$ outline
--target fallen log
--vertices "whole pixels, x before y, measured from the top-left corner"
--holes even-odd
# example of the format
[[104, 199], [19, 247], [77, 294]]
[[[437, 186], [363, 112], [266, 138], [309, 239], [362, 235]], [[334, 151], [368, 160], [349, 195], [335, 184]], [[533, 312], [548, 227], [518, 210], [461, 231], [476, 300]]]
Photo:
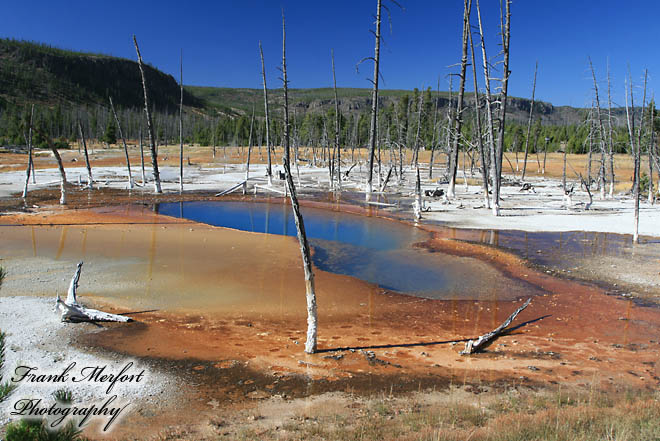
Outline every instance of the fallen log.
[[234, 186], [222, 192], [215, 194], [216, 197], [222, 196], [232, 192], [245, 185], [247, 181], [242, 181]]
[[526, 302], [507, 318], [499, 327], [492, 331], [479, 337], [477, 340], [469, 340], [466, 344], [464, 350], [459, 353], [462, 355], [468, 355], [477, 352], [490, 341], [501, 335], [512, 322], [520, 312], [524, 310], [530, 303], [532, 299], [530, 297]]
[[84, 307], [77, 300], [77, 289], [83, 262], [81, 261], [78, 265], [75, 273], [71, 281], [67, 295], [66, 300], [62, 301], [58, 293], [56, 299], [56, 310], [62, 310], [62, 321], [72, 322], [76, 323], [81, 322], [129, 322], [133, 320], [126, 316], [108, 313], [101, 311]]

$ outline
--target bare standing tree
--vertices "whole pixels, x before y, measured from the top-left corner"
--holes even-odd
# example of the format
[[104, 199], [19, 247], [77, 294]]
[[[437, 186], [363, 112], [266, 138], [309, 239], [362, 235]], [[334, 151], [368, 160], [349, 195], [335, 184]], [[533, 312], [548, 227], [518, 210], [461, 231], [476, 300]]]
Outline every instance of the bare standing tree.
[[655, 136], [654, 124], [655, 118], [655, 101], [652, 97], [649, 119], [649, 123], [650, 141], [649, 141], [647, 156], [648, 154], [649, 177], [648, 200], [649, 204], [654, 204], [655, 200], [654, 194], [653, 171], [654, 154]]
[[334, 50], [331, 51], [332, 62], [333, 80], [333, 84], [335, 104], [335, 143], [337, 171], [336, 170], [337, 180], [337, 190], [341, 191], [341, 148], [339, 144], [340, 124], [340, 119], [338, 98], [337, 91], [335, 69], [334, 54]]
[[183, 110], [183, 79], [182, 56], [182, 50], [181, 48], [180, 59], [180, 95], [179, 118], [180, 146], [180, 164], [179, 185], [180, 193], [184, 192], [183, 191], [183, 150], [184, 152], [183, 143], [183, 116], [182, 118]]
[[470, 30], [469, 18], [471, 9], [472, 0], [464, 0], [464, 7], [462, 45], [462, 51], [459, 90], [455, 119], [454, 119], [452, 144], [451, 151], [449, 177], [449, 182], [447, 192], [447, 198], [455, 198], [456, 179], [458, 166], [459, 149], [463, 119], [463, 106], [468, 58], [468, 41]]
[[143, 89], [148, 133], [150, 142], [150, 146], [152, 161], [154, 179], [155, 193], [162, 193], [157, 157], [156, 142], [149, 103], [146, 79], [144, 71], [143, 63], [138, 44], [135, 35], [133, 35], [133, 39], [137, 54], [139, 67], [141, 75]]
[[611, 96], [609, 63], [608, 61], [607, 69], [608, 91], [608, 142], [609, 164], [610, 183], [609, 190], [609, 198], [613, 198], [614, 188], [615, 175], [614, 170], [614, 161], [613, 138], [612, 109], [612, 103]]
[[58, 168], [60, 175], [60, 191], [61, 189], [60, 205], [67, 205], [67, 188], [69, 185], [66, 178], [66, 173], [63, 164], [63, 162], [58, 150], [50, 136], [44, 133], [36, 127], [33, 127], [34, 131], [45, 139], [57, 162]]
[[312, 268], [310, 249], [306, 235], [303, 217], [301, 213], [297, 197], [290, 166], [289, 125], [288, 94], [288, 83], [286, 67], [286, 32], [284, 14], [283, 10], [282, 15], [283, 37], [282, 66], [284, 98], [284, 153], [283, 164], [285, 171], [286, 182], [288, 187], [297, 231], [297, 235], [300, 246], [305, 276], [306, 290], [307, 316], [307, 336], [305, 346], [305, 353], [315, 353], [317, 349], [317, 308], [314, 279], [314, 274]]
[[428, 176], [429, 180], [432, 179], [433, 171], [434, 156], [437, 139], [438, 132], [437, 123], [437, 117], [438, 109], [439, 105], [438, 100], [440, 92], [439, 90], [440, 84], [440, 78], [438, 78], [437, 90], [437, 94], [436, 98], [433, 102], [434, 110], [433, 124], [432, 128], [433, 132], [432, 138], [431, 149], [429, 164], [429, 172]]
[[381, 35], [380, 31], [381, 27], [381, 18], [382, 0], [377, 0], [376, 29], [375, 35], [374, 66], [374, 73], [372, 81], [373, 85], [372, 96], [371, 123], [370, 127], [369, 150], [368, 176], [367, 181], [367, 197], [368, 199], [373, 191], [373, 166], [376, 147], [376, 135], [377, 113], [378, 93], [379, 71], [379, 63], [380, 43]]
[[475, 122], [476, 132], [479, 149], [481, 166], [482, 180], [482, 186], [484, 194], [484, 203], [486, 208], [490, 209], [489, 187], [488, 180], [488, 168], [487, 157], [483, 141], [480, 107], [479, 92], [477, 78], [476, 62], [475, 57], [473, 40], [471, 31], [470, 30], [469, 35], [473, 80], [474, 94]]
[[139, 141], [139, 145], [141, 161], [141, 170], [142, 182], [142, 186], [144, 186], [146, 182], [145, 173], [144, 159], [144, 155], [142, 139], [142, 124], [140, 121], [139, 136], [138, 134]]
[[251, 156], [252, 145], [253, 131], [255, 115], [255, 107], [253, 103], [252, 114], [249, 133], [248, 146], [246, 161], [245, 180], [243, 184], [243, 194], [246, 194], [247, 190], [247, 185], [249, 177], [250, 162]]
[[268, 185], [272, 187], [272, 171], [271, 152], [270, 129], [269, 107], [268, 100], [268, 96], [263, 51], [261, 42], [260, 40], [259, 45], [262, 69], [263, 86], [264, 94], [265, 119], [266, 141], [266, 145], [268, 161], [267, 169]]
[[125, 138], [123, 134], [122, 127], [113, 104], [112, 97], [109, 97], [109, 100], [112, 112], [119, 131], [119, 133], [123, 143], [126, 161], [128, 174], [128, 188], [133, 189], [134, 184], [131, 171], [127, 144]]
[[[496, 176], [497, 172], [495, 148], [494, 123], [494, 118], [492, 108], [492, 99], [490, 77], [490, 70], [487, 56], [482, 22], [481, 17], [479, 0], [477, 0], [477, 12], [482, 53], [482, 63], [484, 72], [486, 99], [485, 103], [487, 119], [487, 137], [489, 149], [492, 185], [496, 186]], [[493, 193], [493, 204], [492, 208], [495, 215], [499, 215], [499, 205], [495, 205], [495, 193]]]
[[[627, 125], [631, 150], [634, 159], [633, 182], [634, 215], [633, 238], [633, 243], [639, 243], [639, 237], [638, 231], [639, 225], [639, 151], [640, 145], [635, 145], [634, 128], [634, 99], [633, 94], [632, 79], [630, 78], [630, 91], [626, 90], [625, 93], [626, 101], [625, 99], [626, 109]], [[630, 105], [633, 110], [631, 113], [628, 103], [628, 94], [630, 94]]]
[[88, 181], [87, 188], [91, 190], [93, 187], [93, 180], [91, 166], [89, 160], [87, 145], [83, 129], [80, 120], [78, 120], [78, 124], [79, 132], [83, 146], [86, 165], [87, 170], [88, 174]]
[[535, 92], [537, 75], [538, 65], [538, 61], [536, 61], [535, 68], [533, 83], [533, 88], [531, 100], [530, 111], [528, 120], [526, 136], [525, 143], [525, 152], [523, 165], [523, 169], [521, 177], [521, 181], [524, 181], [525, 178], [527, 161], [529, 149], [529, 141], [532, 123], [534, 107], [535, 99]]
[[[598, 136], [601, 155], [601, 159], [599, 179], [599, 184], [601, 199], [605, 199], [605, 148], [605, 133], [602, 120], [599, 94], [595, 71], [590, 57], [588, 58], [594, 84], [596, 107], [596, 121], [599, 137]], [[586, 184], [590, 185], [591, 181]]]
[[501, 24], [502, 30], [501, 34], [502, 42], [503, 63], [501, 85], [500, 98], [498, 136], [497, 140], [496, 157], [496, 161], [494, 161], [495, 172], [493, 176], [493, 182], [494, 186], [493, 195], [493, 212], [496, 216], [500, 216], [500, 195], [502, 168], [502, 163], [504, 148], [504, 137], [508, 95], [508, 81], [510, 73], [509, 68], [510, 42], [510, 10], [511, 0], [504, 0], [505, 6], [504, 19], [504, 23]]
[[28, 193], [28, 185], [31, 173], [33, 169], [32, 139], [33, 124], [34, 108], [34, 104], [32, 104], [31, 109], [30, 119], [27, 139], [28, 149], [28, 162], [26, 172], [26, 176], [24, 188], [22, 198], [26, 198]]

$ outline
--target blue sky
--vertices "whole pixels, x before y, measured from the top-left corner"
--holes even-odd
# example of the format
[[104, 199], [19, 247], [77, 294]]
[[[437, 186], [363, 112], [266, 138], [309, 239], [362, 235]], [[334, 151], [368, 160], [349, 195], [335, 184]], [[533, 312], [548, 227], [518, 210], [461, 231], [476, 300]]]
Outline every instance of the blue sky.
[[[177, 1], [124, 1], [105, 2], [72, 0], [65, 2], [36, 0], [29, 2], [4, 2], [0, 7], [0, 36], [43, 42], [62, 48], [103, 53], [135, 59], [131, 34], [136, 33], [145, 60], [178, 78], [179, 50], [184, 51], [184, 84], [235, 87], [261, 87], [258, 41], [263, 41], [270, 87], [280, 87], [278, 67], [281, 61], [281, 8], [285, 9], [287, 21], [287, 62], [291, 87], [328, 87], [332, 84], [330, 50], [335, 49], [338, 87], [368, 87], [373, 66], [365, 62], [356, 74], [355, 64], [362, 58], [373, 55], [373, 37], [370, 33], [376, 0], [340, 0], [323, 2], [310, 0]], [[624, 80], [629, 67], [640, 98], [643, 69], [649, 69], [649, 95], [653, 94], [656, 73], [660, 72], [660, 60], [657, 49], [657, 21], [660, 16], [660, 2], [652, 0], [601, 1], [559, 0], [514, 0], [512, 6], [511, 67], [510, 95], [530, 96], [535, 61], [539, 62], [537, 98], [558, 105], [587, 106], [591, 103], [592, 87], [587, 57], [591, 56], [604, 92], [607, 61], [611, 67], [614, 102], [623, 105]], [[385, 0], [391, 11], [391, 32], [388, 21], [383, 22], [382, 73], [385, 80], [381, 87], [391, 89], [436, 88], [439, 77], [443, 91], [448, 89], [448, 74], [458, 69], [450, 66], [460, 61], [462, 0], [399, 0], [404, 10]], [[499, 0], [481, 0], [482, 15], [488, 36], [487, 48], [491, 58], [499, 52], [498, 42]]]

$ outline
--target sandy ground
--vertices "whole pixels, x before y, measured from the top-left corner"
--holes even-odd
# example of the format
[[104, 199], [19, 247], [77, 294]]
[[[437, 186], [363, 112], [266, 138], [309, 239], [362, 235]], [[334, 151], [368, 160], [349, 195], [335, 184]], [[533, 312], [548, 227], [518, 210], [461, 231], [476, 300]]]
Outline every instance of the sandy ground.
[[[525, 284], [533, 296], [533, 304], [518, 317], [518, 327], [479, 356], [466, 358], [457, 354], [465, 340], [496, 327], [519, 303], [493, 292], [478, 300], [432, 301], [394, 294], [352, 278], [317, 271], [321, 329], [318, 355], [305, 355], [302, 350], [305, 325], [302, 277], [296, 239], [261, 235], [208, 227], [158, 216], [144, 209], [98, 209], [98, 205], [122, 199], [113, 189], [125, 188], [121, 167], [99, 167], [95, 175], [107, 178], [106, 190], [74, 192], [71, 199], [76, 206], [97, 206], [94, 210], [74, 210], [45, 205], [57, 200], [57, 190], [38, 190], [27, 201], [27, 213], [2, 214], [2, 264], [8, 271], [0, 296], [32, 295], [22, 301], [1, 299], [27, 306], [26, 323], [34, 323], [52, 301], [54, 290], [64, 293], [77, 260], [85, 260], [80, 292], [84, 301], [114, 312], [137, 312], [134, 323], [91, 328], [61, 325], [51, 313], [45, 333], [33, 325], [35, 342], [49, 352], [34, 352], [35, 362], [44, 363], [62, 342], [72, 342], [69, 357], [92, 357], [89, 362], [135, 359], [145, 363], [161, 385], [154, 392], [179, 382], [183, 397], [168, 393], [174, 403], [183, 403], [184, 408], [162, 413], [148, 404], [122, 421], [111, 437], [142, 440], [146, 431], [156, 437], [174, 431], [180, 439], [199, 439], [238, 430], [217, 420], [259, 415], [249, 423], [273, 428], [300, 414], [301, 410], [324, 406], [345, 408], [358, 397], [432, 389], [444, 390], [452, 384], [493, 387], [565, 385], [579, 387], [656, 389], [660, 383], [659, 354], [660, 309], [641, 306], [625, 295], [608, 295], [608, 289], [552, 276], [555, 268], [532, 269], [526, 261], [489, 243], [438, 225], [547, 231], [585, 230], [626, 233], [629, 227], [622, 220], [631, 219], [630, 201], [621, 195], [613, 201], [595, 201], [592, 212], [582, 211], [585, 195], [575, 196], [571, 207], [563, 208], [557, 181], [533, 181], [537, 193], [521, 194], [516, 186], [505, 188], [504, 216], [495, 218], [483, 207], [478, 188], [459, 186], [458, 201], [428, 201], [431, 211], [424, 215], [435, 237], [421, 245], [427, 251], [477, 259], [496, 270], [501, 278]], [[345, 184], [346, 194], [341, 208], [369, 215], [410, 218], [410, 186], [392, 187], [396, 193], [378, 199], [389, 206], [366, 204], [360, 191], [362, 178]], [[188, 168], [187, 199], [208, 191], [219, 191], [243, 180], [244, 172], [240, 166]], [[656, 258], [653, 238], [660, 236], [657, 225], [657, 207], [644, 206], [640, 231], [648, 237], [636, 250], [646, 247], [639, 260], [646, 276], [630, 281], [648, 287], [655, 283], [649, 262]], [[168, 289], [186, 298], [202, 295], [196, 287], [215, 286], [224, 296], [245, 292], [245, 287], [256, 282], [260, 287], [254, 295], [238, 295], [225, 305], [206, 296], [203, 304], [163, 302], [159, 293]], [[314, 205], [334, 209], [338, 202], [312, 193], [312, 185], [327, 180], [326, 170], [301, 167], [303, 192], [315, 197]], [[9, 343], [23, 352], [35, 343], [16, 329], [11, 313], [0, 315], [0, 329], [7, 330]], [[9, 195], [22, 187], [20, 170], [0, 173], [0, 189]], [[164, 167], [165, 191], [177, 192], [176, 168]], [[55, 170], [38, 170], [38, 186], [57, 183]], [[154, 201], [139, 188], [125, 201]], [[166, 277], [177, 264], [188, 276], [183, 279]], [[225, 268], [217, 274], [212, 269], [212, 256], [222, 260]], [[629, 258], [627, 253], [605, 257], [616, 265]], [[251, 173], [265, 184], [263, 165]], [[618, 279], [630, 277], [630, 271], [618, 271]], [[138, 304], [130, 294], [137, 290], [141, 293]], [[71, 180], [78, 169], [66, 167]], [[604, 281], [598, 274], [590, 274], [594, 281]], [[263, 293], [276, 294], [265, 302]], [[262, 198], [269, 193], [257, 188]], [[186, 265], [198, 266], [188, 273]]]
[[[68, 371], [72, 377], [76, 375], [84, 377], [98, 367], [104, 369], [104, 373], [119, 373], [131, 363], [124, 373], [129, 374], [144, 372], [140, 381], [115, 383], [109, 393], [104, 393], [109, 383], [104, 387], [90, 378], [79, 382], [40, 382], [28, 380], [21, 381], [9, 400], [2, 404], [0, 415], [0, 426], [19, 417], [9, 414], [23, 409], [22, 399], [42, 398], [48, 407], [54, 401], [53, 394], [58, 390], [68, 390], [73, 392], [73, 406], [87, 406], [94, 403], [101, 405], [116, 394], [111, 407], [126, 407], [124, 412], [119, 414], [118, 423], [132, 413], [139, 413], [140, 409], [146, 408], [155, 414], [162, 413], [163, 409], [176, 407], [176, 401], [179, 394], [180, 381], [174, 376], [166, 373], [152, 363], [133, 359], [106, 352], [102, 353], [74, 344], [81, 332], [85, 334], [99, 332], [104, 328], [88, 324], [63, 324], [54, 308], [54, 300], [31, 297], [0, 297], [0, 328], [6, 335], [4, 380], [19, 378], [28, 371], [22, 366], [38, 368], [30, 372], [36, 375], [62, 374], [72, 363], [76, 364]], [[107, 423], [107, 419], [93, 420], [89, 432], [103, 431], [101, 426]]]

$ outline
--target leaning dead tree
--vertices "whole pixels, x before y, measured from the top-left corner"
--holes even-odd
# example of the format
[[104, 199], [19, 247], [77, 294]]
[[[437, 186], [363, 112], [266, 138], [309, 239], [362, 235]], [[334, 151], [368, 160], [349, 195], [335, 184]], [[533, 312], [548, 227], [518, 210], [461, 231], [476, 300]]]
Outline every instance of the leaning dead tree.
[[34, 109], [34, 104], [32, 104], [31, 109], [30, 119], [28, 133], [26, 141], [28, 145], [28, 162], [26, 172], [26, 176], [24, 188], [22, 195], [22, 198], [26, 198], [28, 193], [28, 185], [32, 168], [33, 168], [32, 140], [33, 123]]
[[525, 151], [523, 164], [523, 168], [521, 176], [521, 181], [524, 181], [525, 178], [527, 162], [529, 150], [529, 143], [532, 123], [533, 115], [535, 100], [535, 93], [537, 76], [538, 66], [538, 61], [536, 61], [535, 68], [533, 83], [533, 87], [531, 99], [530, 111], [528, 119], [526, 135], [525, 142]]
[[90, 161], [89, 160], [87, 145], [86, 140], [82, 126], [80, 120], [78, 120], [78, 124], [79, 132], [83, 146], [86, 165], [88, 175], [88, 179], [87, 188], [91, 190], [93, 187], [93, 179]]
[[45, 139], [57, 162], [58, 168], [60, 175], [60, 191], [61, 189], [60, 205], [67, 205], [67, 188], [71, 185], [67, 182], [65, 168], [64, 170], [63, 162], [58, 150], [50, 136], [44, 133], [36, 127], [33, 127], [34, 131]]
[[310, 247], [306, 235], [303, 217], [301, 213], [292, 176], [290, 162], [290, 137], [288, 101], [288, 83], [286, 67], [286, 32], [284, 15], [284, 11], [282, 15], [283, 37], [282, 66], [284, 98], [284, 153], [283, 164], [285, 172], [286, 183], [288, 188], [294, 216], [298, 239], [300, 246], [305, 276], [307, 312], [307, 336], [305, 346], [305, 353], [315, 353], [317, 349], [317, 308], [313, 270], [312, 269]]
[[145, 110], [150, 146], [152, 161], [154, 179], [155, 193], [162, 193], [157, 157], [156, 142], [148, 96], [147, 86], [143, 63], [138, 44], [135, 34], [133, 35], [133, 39], [137, 54], [139, 67], [141, 75], [143, 90], [144, 94]]
[[476, 340], [469, 340], [466, 344], [464, 350], [459, 353], [462, 355], [469, 355], [478, 352], [491, 341], [504, 333], [506, 329], [513, 321], [521, 311], [522, 312], [530, 303], [533, 298], [529, 298], [524, 304], [515, 311], [498, 327], [494, 330], [481, 336]]
[[119, 131], [120, 137], [122, 141], [124, 148], [125, 155], [127, 167], [128, 177], [128, 188], [133, 190], [134, 182], [132, 176], [129, 156], [127, 144], [122, 130], [121, 124], [116, 112], [113, 102], [112, 97], [109, 97], [109, 100], [112, 112]]
[[262, 45], [260, 40], [259, 47], [261, 59], [262, 71], [263, 84], [264, 96], [265, 118], [266, 145], [268, 162], [267, 169], [268, 185], [272, 187], [272, 172], [271, 151], [270, 128], [269, 108], [267, 86], [266, 79], [265, 66]]
[[78, 302], [77, 295], [77, 290], [83, 263], [82, 260], [78, 265], [70, 284], [67, 295], [66, 300], [62, 301], [58, 293], [56, 297], [56, 308], [62, 311], [62, 321], [73, 322], [129, 322], [133, 320], [126, 316], [109, 313], [85, 307]]
[[463, 106], [466, 78], [466, 73], [468, 61], [468, 42], [470, 30], [469, 16], [470, 15], [472, 0], [464, 0], [464, 7], [462, 45], [462, 51], [459, 90], [455, 118], [453, 122], [453, 136], [451, 150], [449, 177], [449, 182], [447, 190], [447, 198], [453, 198], [457, 197], [455, 191], [461, 133], [463, 118]]
[[372, 101], [371, 118], [369, 144], [369, 158], [367, 176], [367, 199], [373, 191], [373, 169], [376, 146], [377, 115], [379, 71], [381, 28], [381, 20], [382, 0], [378, 0], [377, 5], [374, 59], [374, 73], [372, 81], [373, 85], [372, 94]]

